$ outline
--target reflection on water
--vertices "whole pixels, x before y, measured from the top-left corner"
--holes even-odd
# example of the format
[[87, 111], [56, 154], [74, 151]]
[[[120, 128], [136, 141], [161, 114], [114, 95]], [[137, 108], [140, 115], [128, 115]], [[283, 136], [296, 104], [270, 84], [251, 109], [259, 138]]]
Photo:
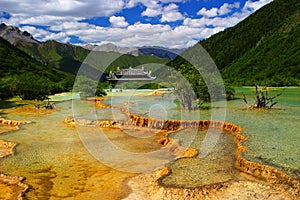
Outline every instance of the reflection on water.
[[[11, 113], [5, 116], [6, 118], [31, 120], [33, 123], [23, 126], [17, 131], [1, 134], [0, 139], [6, 140], [18, 143], [15, 154], [0, 160], [0, 170], [8, 174], [27, 177], [25, 182], [32, 187], [26, 195], [30, 199], [59, 199], [64, 198], [75, 199], [119, 199], [127, 195], [129, 191], [123, 182], [127, 177], [134, 175], [132, 174], [118, 171], [106, 166], [91, 156], [82, 144], [75, 129], [67, 127], [63, 122], [66, 116], [72, 116], [72, 103], [68, 101], [57, 104], [57, 112], [43, 116], [31, 116], [20, 113]], [[299, 179], [300, 161], [300, 137], [299, 133], [300, 105], [300, 88], [294, 88], [278, 91], [270, 91], [270, 96], [283, 92], [281, 96], [277, 98], [279, 103], [273, 109], [264, 111], [252, 110], [245, 110], [244, 102], [240, 99], [227, 102], [227, 110], [226, 121], [234, 123], [243, 128], [243, 134], [249, 139], [243, 144], [249, 148], [244, 157], [250, 160], [271, 165], [281, 169]], [[188, 159], [181, 159], [170, 165], [174, 175], [163, 180], [165, 184], [180, 184], [191, 187], [201, 184], [208, 184], [214, 182], [223, 181], [235, 178], [234, 161], [233, 151], [235, 147], [231, 136], [223, 134], [213, 152], [203, 159], [196, 158]], [[173, 102], [174, 96], [142, 96], [123, 93], [120, 98], [116, 96], [107, 98], [106, 102], [112, 102], [116, 105], [122, 105], [137, 113], [157, 118], [180, 119], [210, 119], [211, 115], [210, 110], [206, 110], [186, 112], [182, 110]], [[137, 153], [153, 151], [159, 148], [156, 142], [159, 136], [146, 133], [140, 133], [144, 136], [137, 139], [126, 134], [126, 130], [122, 131], [115, 129], [106, 132], [109, 139], [121, 149]], [[81, 113], [79, 117], [93, 119], [123, 119], [127, 117], [116, 109], [112, 111], [108, 109], [96, 110], [92, 102], [76, 101], [76, 113]], [[169, 136], [181, 139], [181, 144], [185, 146], [185, 140], [191, 132], [187, 129]], [[254, 88], [248, 89], [237, 89], [237, 97], [241, 98], [243, 91], [247, 96], [248, 100], [254, 99]], [[199, 149], [204, 136], [203, 132], [199, 132], [190, 146]], [[123, 102], [133, 102], [124, 106]], [[122, 158], [124, 162], [128, 164], [126, 158]], [[162, 110], [163, 115], [157, 111]]]

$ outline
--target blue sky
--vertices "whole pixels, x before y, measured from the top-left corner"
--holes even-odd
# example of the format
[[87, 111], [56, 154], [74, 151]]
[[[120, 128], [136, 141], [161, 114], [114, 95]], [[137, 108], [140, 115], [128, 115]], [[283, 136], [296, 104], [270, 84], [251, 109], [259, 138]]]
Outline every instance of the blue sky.
[[271, 2], [273, 0], [161, 0], [113, 0], [111, 1], [103, 0], [8, 0], [0, 0], [0, 21], [9, 25], [13, 25], [29, 32], [37, 39], [41, 41], [54, 40], [65, 43], [69, 43], [83, 45], [88, 43], [101, 45], [107, 43], [113, 43], [119, 46], [133, 47], [148, 46], [162, 46], [172, 48], [185, 48], [193, 45], [198, 41], [209, 37], [214, 34], [227, 28], [235, 25], [263, 6]]

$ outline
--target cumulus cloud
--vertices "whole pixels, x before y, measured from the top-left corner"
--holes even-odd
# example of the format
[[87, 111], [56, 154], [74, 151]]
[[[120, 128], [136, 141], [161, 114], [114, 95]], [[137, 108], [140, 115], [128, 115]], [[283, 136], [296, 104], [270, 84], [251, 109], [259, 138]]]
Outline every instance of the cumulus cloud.
[[271, 0], [262, 0], [254, 2], [250, 0], [248, 0], [240, 10], [241, 11], [236, 11], [230, 15], [225, 17], [224, 16], [236, 9], [240, 8], [240, 3], [236, 2], [232, 4], [225, 3], [219, 8], [212, 8], [208, 10], [205, 8], [200, 9], [197, 14], [202, 16], [199, 20], [199, 18], [190, 19], [192, 18], [186, 18], [183, 23], [184, 25], [192, 27], [196, 27], [211, 26], [215, 27], [217, 31], [218, 29], [222, 30], [226, 28], [231, 27], [235, 25], [263, 6], [273, 1]]
[[204, 7], [196, 13], [199, 15], [201, 15], [205, 17], [214, 17], [218, 15], [218, 8], [213, 8], [209, 9], [209, 10]]
[[172, 3], [172, 4], [167, 5], [169, 6], [164, 7], [163, 12], [161, 19], [161, 22], [172, 22], [180, 20], [183, 20], [184, 18], [184, 17], [178, 10], [178, 5]]
[[250, 0], [246, 1], [246, 2], [243, 8], [244, 12], [246, 10], [254, 12], [262, 7], [267, 4], [273, 1], [274, 0], [265, 0], [255, 1]]
[[70, 30], [78, 29], [79, 30], [90, 29], [94, 29], [97, 27], [94, 25], [92, 25], [85, 22], [71, 21], [67, 21], [54, 25], [50, 26], [49, 29], [49, 30], [59, 32], [66, 32]]
[[156, 25], [150, 24], [136, 23], [125, 28], [96, 26], [81, 22], [66, 22], [61, 25], [51, 27], [47, 30], [30, 26], [23, 26], [21, 30], [31, 32], [35, 38], [42, 41], [55, 40], [65, 43], [70, 41], [70, 36], [76, 36], [85, 43], [101, 44], [110, 43], [125, 47], [154, 46], [163, 46], [171, 48], [186, 48], [194, 44], [201, 39], [209, 36], [217, 31], [217, 29], [192, 27], [181, 25], [173, 28], [168, 25], [162, 25], [158, 24]]
[[253, 2], [252, 0], [247, 0], [249, 1], [246, 1], [243, 7], [240, 12], [238, 12], [234, 13], [231, 17], [239, 18], [240, 20], [240, 21], [244, 19], [254, 12], [256, 11], [263, 6], [272, 2], [274, 0], [262, 0]]
[[115, 1], [99, 0], [96, 1], [92, 0], [87, 1], [81, 0], [46, 0], [48, 1], [40, 0], [21, 0], [23, 1], [15, 0], [0, 0], [0, 7], [7, 12], [17, 14], [21, 14], [27, 16], [49, 15], [56, 16], [65, 16], [82, 17], [105, 16], [109, 16], [116, 13], [120, 11], [124, 8], [125, 4], [124, 0], [113, 0]]
[[225, 15], [233, 11], [231, 10], [235, 8], [236, 8], [236, 9], [240, 7], [240, 2], [236, 2], [233, 4], [224, 3], [218, 10], [218, 15], [220, 16]]
[[129, 0], [126, 5], [125, 7], [130, 8], [136, 7], [137, 5], [141, 4], [145, 6], [147, 8], [156, 8], [161, 6], [160, 1], [156, 0]]
[[178, 5], [174, 4], [176, 1], [176, 3], [181, 2], [185, 2], [185, 0], [161, 0], [163, 1], [157, 0], [130, 0], [127, 5], [128, 8], [131, 8], [139, 4], [139, 3], [143, 4], [146, 8], [141, 14], [141, 16], [153, 17], [160, 16], [161, 16], [160, 22], [172, 22], [184, 19], [184, 16], [180, 13], [178, 9]]
[[200, 28], [205, 27], [213, 27], [210, 29], [223, 30], [236, 24], [240, 21], [240, 19], [236, 17], [232, 17], [226, 18], [226, 20], [223, 19], [225, 18], [218, 17], [214, 18], [204, 18], [196, 19], [186, 18], [182, 24], [188, 27]]
[[213, 17], [222, 16], [227, 14], [231, 12], [232, 12], [232, 10], [236, 8], [236, 9], [240, 7], [240, 2], [236, 2], [232, 4], [226, 3], [225, 3], [219, 8], [214, 7], [210, 9], [206, 9], [205, 7], [201, 8], [197, 13], [198, 15], [202, 15], [204, 17]]
[[111, 16], [109, 19], [110, 24], [111, 22], [112, 27], [127, 27], [129, 25], [128, 22], [127, 23], [125, 17], [121, 16]]
[[143, 4], [145, 7], [150, 8], [156, 7], [158, 5], [173, 3], [184, 3], [189, 0], [128, 0], [127, 4], [126, 5], [127, 8], [131, 8], [137, 6], [139, 4]]
[[42, 29], [31, 26], [24, 26], [20, 29], [23, 31], [26, 31], [32, 34], [37, 39], [41, 41], [56, 40], [61, 42], [66, 43], [70, 41], [70, 37], [66, 34], [68, 33], [62, 32], [56, 33], [52, 32]]
[[[0, 0], [0, 8], [10, 14], [10, 18], [6, 17], [0, 16], [1, 21], [8, 24], [21, 27], [22, 30], [26, 30], [31, 33], [37, 39], [41, 41], [52, 40], [56, 40], [64, 43], [69, 42], [72, 36], [76, 36], [84, 43], [113, 43], [120, 46], [162, 46], [174, 48], [185, 48], [226, 28], [233, 26], [264, 5], [271, 2], [273, 0], [247, 1], [242, 7], [238, 2], [231, 4], [226, 3], [215, 9], [201, 9], [202, 15], [195, 18], [184, 16], [180, 13], [178, 3], [185, 0], [116, 0], [112, 2], [103, 0], [93, 1], [74, 0], [72, 5], [70, 0], [47, 0], [47, 8], [44, 1], [40, 0], [25, 0], [21, 1], [13, 0]], [[136, 22], [130, 25], [126, 20], [125, 16], [115, 16], [124, 8], [128, 7], [142, 5], [145, 9], [141, 14], [142, 16], [153, 17], [160, 16], [160, 21], [165, 24], [155, 24]], [[88, 23], [86, 19], [94, 16], [106, 16], [112, 26], [104, 27]], [[172, 22], [182, 20], [183, 22], [178, 22], [176, 26], [171, 26], [166, 22]]]
[[[182, 48], [195, 43], [201, 36], [202, 38], [200, 29], [181, 26], [173, 28], [168, 25], [164, 25], [156, 24], [158, 25], [137, 23], [124, 28], [114, 27], [102, 27], [78, 22], [74, 24], [70, 22], [66, 22], [59, 26], [50, 27], [48, 31], [30, 26], [23, 27], [22, 29], [32, 33], [37, 39], [43, 38], [42, 41], [51, 39], [55, 39], [62, 42], [66, 42], [70, 41], [70, 36], [76, 36], [86, 43], [100, 44], [107, 43], [113, 43], [119, 46], [127, 47], [140, 46], [163, 46], [173, 48]], [[57, 32], [61, 29], [64, 32]], [[52, 30], [56, 30], [55, 32], [51, 32]]]
[[158, 16], [162, 14], [162, 9], [163, 8], [159, 7], [155, 9], [153, 8], [148, 8], [144, 11], [143, 11], [141, 15], [143, 16], [154, 17]]
[[27, 24], [45, 26], [49, 26], [61, 24], [65, 22], [71, 22], [78, 21], [83, 19], [85, 18], [79, 17], [71, 17], [65, 16], [67, 17], [60, 16], [44, 15], [34, 16], [28, 17], [30, 16], [18, 15], [13, 15], [11, 18], [7, 19], [3, 19], [3, 21], [7, 23], [15, 26], [19, 26], [21, 24]]
[[149, 5], [149, 1], [148, 1], [146, 10], [142, 12], [141, 16], [142, 15], [143, 16], [154, 17], [162, 14], [162, 5], [159, 4], [155, 2], [150, 4]]

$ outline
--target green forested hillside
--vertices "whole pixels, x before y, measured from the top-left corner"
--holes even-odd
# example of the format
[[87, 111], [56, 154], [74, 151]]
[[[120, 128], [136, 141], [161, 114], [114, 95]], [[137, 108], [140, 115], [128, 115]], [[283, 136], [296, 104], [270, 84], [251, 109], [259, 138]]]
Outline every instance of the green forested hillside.
[[199, 42], [208, 52], [211, 55], [219, 69], [223, 69], [225, 67], [229, 65], [235, 60], [239, 58], [243, 55], [248, 51], [257, 45], [260, 41], [276, 32], [282, 25], [286, 23], [286, 20], [296, 13], [300, 7], [300, 2], [297, 0], [275, 0], [269, 4], [268, 4], [257, 11], [235, 26], [227, 29], [219, 33], [214, 35], [206, 40]]
[[[89, 59], [88, 55], [92, 52], [86, 49], [79, 46], [72, 45], [68, 44], [64, 44], [54, 41], [48, 41], [40, 44], [36, 44], [28, 43], [21, 41], [15, 44], [20, 49], [39, 60], [40, 60], [49, 66], [54, 67], [60, 70], [65, 72], [69, 72], [73, 74], [77, 74], [78, 69], [82, 66], [82, 62], [88, 63], [91, 62], [84, 59]], [[100, 65], [105, 65], [109, 62], [109, 66], [106, 71], [114, 70], [118, 67], [122, 68], [135, 67], [143, 64], [150, 63], [166, 63], [170, 60], [156, 57], [157, 56], [145, 56], [143, 55], [135, 56], [128, 54], [123, 55], [119, 53], [113, 52], [98, 52], [94, 51], [93, 53], [97, 60], [103, 59], [103, 63], [97, 61], [97, 66], [91, 66], [97, 69], [105, 69]]]
[[[127, 54], [123, 55], [115, 52], [92, 52], [81, 47], [67, 44], [62, 44], [55, 41], [48, 41], [40, 44], [17, 41], [15, 47], [2, 38], [0, 38], [0, 58], [1, 62], [0, 69], [0, 99], [5, 99], [17, 95], [24, 99], [43, 99], [49, 94], [71, 90], [74, 82], [74, 75], [76, 75], [80, 67], [84, 65], [84, 75], [93, 79], [97, 78], [102, 72], [107, 73], [111, 70], [116, 70], [118, 66], [121, 68], [136, 67], [148, 63], [165, 63], [169, 61], [168, 59], [162, 59], [155, 56], [134, 56]], [[106, 74], [102, 74], [101, 81], [105, 81]], [[41, 93], [44, 95], [39, 95]]]
[[91, 52], [86, 49], [76, 46], [67, 44], [63, 44], [53, 40], [52, 41], [48, 41], [40, 44], [36, 44], [20, 41], [16, 43], [16, 47], [22, 50], [28, 54], [39, 60], [40, 60], [49, 66], [54, 67], [62, 71], [71, 73], [76, 74], [86, 56]]
[[236, 85], [252, 85], [256, 83], [261, 85], [282, 86], [291, 86], [300, 85], [300, 25], [299, 14], [298, 17], [298, 22], [294, 21], [281, 27], [277, 32], [266, 38], [257, 46], [251, 49], [240, 58], [236, 60], [231, 64], [223, 69], [222, 73], [224, 78]]
[[[218, 67], [226, 83], [233, 85], [253, 85], [257, 84], [271, 86], [281, 86], [300, 85], [300, 77], [299, 73], [300, 65], [300, 37], [299, 33], [300, 15], [300, 2], [296, 0], [276, 0], [266, 5], [235, 26], [227, 29], [219, 33], [214, 35], [207, 39], [199, 42], [208, 52]], [[184, 63], [179, 57], [169, 64], [176, 68], [187, 68], [188, 63]], [[192, 72], [188, 71], [186, 76]]]
[[[52, 68], [44, 65], [20, 50], [15, 47], [5, 40], [1, 38], [0, 39], [0, 99], [4, 99], [9, 98], [15, 95], [18, 95], [25, 99], [34, 99], [34, 96], [40, 99], [44, 98], [46, 95], [58, 92], [66, 91], [71, 89], [74, 80], [73, 76]], [[40, 95], [40, 93], [44, 95]]]

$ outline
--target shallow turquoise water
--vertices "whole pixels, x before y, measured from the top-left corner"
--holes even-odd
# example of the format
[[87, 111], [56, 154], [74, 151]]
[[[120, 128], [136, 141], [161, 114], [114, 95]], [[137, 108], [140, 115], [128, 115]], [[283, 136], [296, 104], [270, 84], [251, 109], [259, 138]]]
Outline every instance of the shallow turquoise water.
[[[72, 197], [89, 190], [84, 186], [86, 181], [90, 179], [94, 180], [93, 175], [87, 175], [88, 172], [93, 173], [108, 171], [98, 176], [97, 181], [104, 181], [113, 180], [113, 177], [122, 177], [118, 171], [106, 166], [91, 156], [82, 144], [75, 129], [68, 128], [63, 122], [66, 116], [73, 116], [73, 111], [82, 118], [97, 119], [122, 119], [126, 117], [116, 109], [112, 111], [107, 109], [97, 110], [92, 102], [75, 101], [73, 106], [70, 101], [57, 103], [58, 110], [52, 114], [40, 117], [16, 114], [3, 115], [7, 118], [12, 119], [30, 120], [34, 123], [23, 126], [20, 130], [0, 135], [0, 139], [6, 140], [18, 143], [16, 150], [14, 155], [0, 160], [0, 170], [10, 174], [28, 177], [26, 182], [33, 185], [35, 189], [28, 193], [32, 200], [52, 196], [59, 198], [65, 195]], [[242, 92], [245, 93], [249, 102], [254, 101], [254, 88], [237, 88], [236, 100], [226, 102], [226, 120], [242, 127], [243, 133], [248, 139], [245, 143], [249, 150], [244, 154], [248, 159], [277, 167], [299, 179], [300, 163], [300, 88], [274, 89], [268, 93], [273, 96], [282, 91], [283, 94], [277, 98], [278, 103], [272, 110], [247, 110], [242, 98]], [[125, 106], [131, 111], [151, 118], [173, 119], [212, 119], [212, 111], [206, 109], [188, 112], [181, 109], [174, 102], [175, 97], [171, 95], [157, 96], [151, 96], [122, 92], [122, 94], [116, 94], [112, 97], [108, 97], [105, 102], [124, 106], [123, 102], [133, 102]], [[126, 136], [126, 131], [119, 131], [114, 130], [107, 133], [109, 139], [118, 144], [120, 148], [136, 152], [152, 151], [158, 148], [151, 141], [156, 142], [157, 138], [148, 136], [145, 141]], [[221, 102], [214, 105], [214, 111], [222, 116], [225, 105]], [[120, 156], [119, 162], [129, 166], [135, 164]], [[75, 189], [71, 184], [74, 180], [82, 184]], [[104, 191], [105, 184], [93, 193], [100, 193]], [[180, 139], [180, 134], [176, 136]], [[211, 106], [207, 104], [203, 106]]]
[[[272, 109], [263, 111], [261, 110], [244, 110], [239, 108], [244, 105], [243, 104], [242, 100], [230, 101], [228, 103], [227, 115], [226, 119], [235, 123], [242, 127], [244, 129], [243, 133], [248, 139], [244, 144], [250, 149], [244, 154], [248, 159], [274, 166], [287, 172], [296, 178], [300, 179], [300, 119], [300, 88], [287, 88], [285, 89], [274, 89], [269, 92], [271, 97], [281, 92], [282, 92], [282, 95], [275, 99], [279, 103]], [[247, 98], [253, 97], [254, 89], [252, 88], [247, 94], [246, 92]], [[241, 97], [240, 88], [237, 92], [237, 96]]]
[[[170, 186], [177, 186], [191, 188], [197, 187], [205, 185], [209, 185], [233, 180], [238, 176], [238, 171], [235, 167], [235, 163], [236, 159], [235, 153], [236, 145], [234, 140], [234, 136], [224, 133], [220, 134], [218, 130], [212, 130], [214, 135], [218, 136], [218, 140], [212, 150], [204, 157], [201, 156], [201, 153], [197, 156], [192, 158], [184, 158], [177, 161], [169, 165], [172, 172], [169, 176], [164, 177], [161, 181], [164, 184]], [[193, 135], [194, 130], [186, 129], [176, 132], [172, 133], [169, 137], [175, 138], [181, 140], [180, 144], [184, 146], [197, 149], [201, 152], [204, 145], [202, 143], [207, 135], [207, 130], [197, 131], [197, 135]], [[191, 137], [194, 141], [190, 142]]]
[[[236, 88], [236, 99], [231, 101], [227, 101], [226, 106], [226, 116], [225, 120], [236, 124], [243, 128], [243, 133], [248, 139], [244, 144], [249, 148], [245, 155], [248, 159], [273, 166], [285, 171], [296, 178], [300, 179], [300, 93], [300, 88], [268, 88], [268, 96], [273, 96], [283, 93], [274, 100], [278, 102], [271, 110], [248, 110], [246, 105], [242, 99], [245, 93], [249, 105], [254, 104], [255, 100], [255, 88]], [[138, 114], [155, 118], [170, 119], [213, 119], [212, 110], [202, 109], [199, 111], [192, 111], [188, 112], [181, 109], [172, 101], [177, 97], [171, 95], [157, 96], [135, 96], [130, 93], [127, 97], [123, 92], [122, 96], [116, 96], [106, 100], [107, 103], [116, 103], [120, 106], [123, 101], [127, 101], [134, 102], [127, 107], [130, 111]], [[213, 105], [214, 112], [223, 114], [224, 108], [223, 102], [218, 102]], [[208, 102], [204, 107], [211, 106]]]

